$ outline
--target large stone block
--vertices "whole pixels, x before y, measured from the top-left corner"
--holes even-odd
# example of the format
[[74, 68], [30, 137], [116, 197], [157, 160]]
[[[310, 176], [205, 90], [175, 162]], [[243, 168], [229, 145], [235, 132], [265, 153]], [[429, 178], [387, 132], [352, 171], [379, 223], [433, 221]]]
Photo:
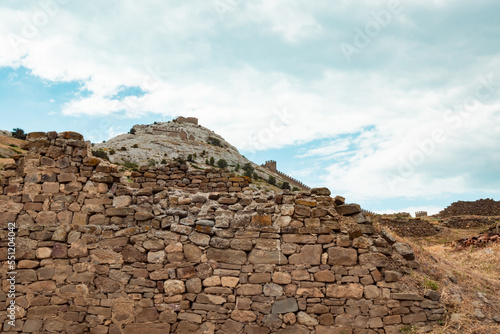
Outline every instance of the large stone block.
[[239, 250], [225, 249], [224, 250], [218, 249], [214, 249], [210, 248], [207, 252], [207, 259], [219, 262], [233, 264], [240, 264], [238, 265], [244, 264], [247, 260], [247, 256], [245, 252]]
[[283, 314], [287, 313], [296, 312], [298, 311], [298, 306], [297, 302], [295, 298], [285, 298], [287, 299], [278, 300], [273, 304], [272, 311], [273, 314]]
[[328, 256], [328, 264], [338, 266], [353, 266], [357, 264], [358, 259], [357, 250], [352, 248], [332, 247], [327, 250]]
[[386, 267], [388, 264], [388, 260], [386, 256], [380, 253], [364, 253], [359, 256], [359, 261], [360, 265], [365, 266]]
[[326, 294], [327, 297], [336, 298], [357, 299], [361, 299], [363, 297], [364, 289], [363, 285], [356, 283], [351, 283], [353, 284], [341, 285], [335, 284], [331, 284], [327, 285], [327, 289]]
[[292, 264], [318, 265], [321, 264], [322, 245], [303, 245], [300, 254], [294, 254], [289, 257], [289, 263]]
[[248, 260], [248, 262], [255, 264], [288, 264], [288, 260], [279, 250], [271, 251], [272, 250], [253, 249], [250, 253]]

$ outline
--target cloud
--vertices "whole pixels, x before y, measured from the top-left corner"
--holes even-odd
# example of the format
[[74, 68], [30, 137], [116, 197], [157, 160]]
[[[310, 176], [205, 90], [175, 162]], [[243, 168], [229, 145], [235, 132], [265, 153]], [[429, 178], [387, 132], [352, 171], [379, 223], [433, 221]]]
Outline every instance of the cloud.
[[[138, 119], [146, 115], [177, 116], [197, 116], [202, 124], [222, 134], [249, 157], [253, 152], [302, 145], [308, 146], [296, 155], [297, 160], [315, 159], [316, 164], [302, 173], [313, 183], [322, 182], [355, 199], [438, 196], [444, 193], [463, 193], [471, 190], [498, 193], [497, 175], [500, 150], [497, 146], [499, 125], [499, 85], [500, 49], [497, 42], [500, 26], [491, 13], [499, 12], [499, 5], [494, 0], [471, 4], [457, 1], [403, 2], [401, 12], [347, 63], [339, 48], [340, 43], [353, 43], [357, 28], [363, 30], [374, 14], [387, 8], [389, 2], [362, 1], [316, 2], [278, 0], [249, 2], [222, 0], [173, 3], [156, 0], [145, 4], [134, 1], [76, 2], [52, 0], [59, 5], [49, 10], [38, 3], [3, 2], [0, 6], [0, 67], [26, 67], [35, 76], [50, 83], [79, 83], [80, 89], [73, 99], [60, 105], [60, 112], [67, 117], [120, 117]], [[119, 132], [106, 122], [92, 137], [101, 138]], [[437, 143], [433, 138], [434, 130], [441, 130], [447, 140]], [[119, 94], [129, 87], [140, 87], [141, 94]], [[491, 73], [490, 87], [478, 88]], [[429, 149], [428, 139], [434, 140], [434, 147]]]

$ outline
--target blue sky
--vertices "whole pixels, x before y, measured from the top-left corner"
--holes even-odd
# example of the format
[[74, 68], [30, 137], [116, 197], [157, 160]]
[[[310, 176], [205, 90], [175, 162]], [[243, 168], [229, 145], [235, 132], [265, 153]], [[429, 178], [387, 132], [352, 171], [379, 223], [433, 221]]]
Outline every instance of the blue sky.
[[215, 131], [231, 142], [246, 156], [259, 164], [271, 158], [278, 161], [278, 168], [312, 186], [324, 186], [367, 209], [379, 212], [427, 210], [434, 213], [456, 200], [500, 199], [500, 39], [500, 3], [493, 1], [466, 2], [456, 0], [412, 1], [344, 1], [267, 0], [249, 2], [240, 0], [175, 1], [98, 1], [54, 0], [23, 2], [8, 0], [0, 2], [0, 129], [22, 128], [26, 131], [76, 130], [97, 143], [127, 131], [134, 125], [170, 119], [179, 115], [199, 117], [201, 124]]

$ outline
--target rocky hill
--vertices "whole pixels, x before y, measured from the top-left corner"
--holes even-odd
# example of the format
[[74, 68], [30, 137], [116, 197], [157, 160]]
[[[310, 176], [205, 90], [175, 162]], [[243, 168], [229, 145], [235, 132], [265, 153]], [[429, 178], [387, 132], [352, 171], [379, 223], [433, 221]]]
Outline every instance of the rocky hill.
[[[157, 122], [147, 125], [135, 125], [128, 134], [119, 135], [103, 143], [93, 144], [93, 152], [100, 150], [105, 152], [112, 163], [130, 166], [151, 166], [164, 164], [169, 161], [176, 160], [187, 161], [188, 166], [193, 169], [206, 169], [214, 167], [210, 164], [211, 158], [216, 165], [219, 160], [226, 161], [228, 170], [241, 175], [245, 174], [244, 167], [247, 163], [253, 170], [252, 177], [257, 175], [266, 181], [272, 176], [276, 179], [277, 183], [289, 182], [292, 187], [307, 188], [300, 184], [295, 184], [291, 180], [281, 173], [256, 164], [242, 156], [235, 147], [225, 140], [222, 136], [199, 124], [197, 118], [187, 117], [189, 118], [180, 117], [168, 122]], [[265, 182], [261, 182], [263, 186], [270, 186]]]

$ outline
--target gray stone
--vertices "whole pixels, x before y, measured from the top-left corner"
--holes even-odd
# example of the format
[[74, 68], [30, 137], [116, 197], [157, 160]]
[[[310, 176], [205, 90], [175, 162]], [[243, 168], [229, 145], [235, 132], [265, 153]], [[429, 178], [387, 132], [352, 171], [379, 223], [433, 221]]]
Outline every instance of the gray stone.
[[414, 260], [415, 258], [415, 256], [412, 249], [411, 248], [407, 243], [402, 243], [398, 242], [393, 245], [394, 249], [407, 260]]
[[278, 300], [273, 304], [272, 311], [273, 314], [281, 314], [293, 312], [297, 312], [298, 310], [298, 306], [297, 302], [295, 298], [285, 298], [287, 299]]

